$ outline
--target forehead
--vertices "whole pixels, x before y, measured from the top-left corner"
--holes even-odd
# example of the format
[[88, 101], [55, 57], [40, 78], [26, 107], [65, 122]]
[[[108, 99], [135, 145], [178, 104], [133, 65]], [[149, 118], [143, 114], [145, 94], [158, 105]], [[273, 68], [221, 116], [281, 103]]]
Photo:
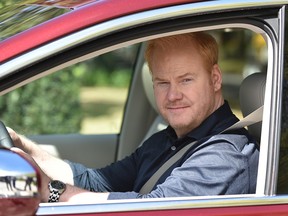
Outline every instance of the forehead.
[[155, 51], [159, 50], [163, 51], [163, 50], [167, 51], [168, 50], [183, 49], [187, 47], [189, 47], [192, 49], [196, 49], [197, 47], [196, 41], [191, 36], [183, 35], [175, 35], [177, 36], [173, 36], [162, 38], [160, 38], [155, 41], [153, 45]]
[[192, 64], [203, 63], [203, 60], [197, 49], [194, 45], [195, 44], [189, 43], [191, 44], [178, 44], [180, 45], [174, 44], [170, 44], [165, 47], [164, 46], [158, 49], [155, 49], [152, 55], [151, 69], [154, 67], [166, 67], [164, 66], [171, 67], [178, 67], [185, 64], [186, 65]]

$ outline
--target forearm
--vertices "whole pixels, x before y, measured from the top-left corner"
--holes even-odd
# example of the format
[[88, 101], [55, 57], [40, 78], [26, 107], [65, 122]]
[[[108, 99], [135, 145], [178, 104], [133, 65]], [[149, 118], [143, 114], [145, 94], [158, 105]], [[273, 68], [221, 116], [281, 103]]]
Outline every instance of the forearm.
[[[109, 193], [106, 193], [92, 192], [73, 186], [69, 184], [66, 184], [66, 189], [63, 194], [60, 195], [59, 202], [73, 202], [78, 204], [81, 203], [97, 203], [105, 201], [108, 199]], [[46, 187], [45, 185], [41, 192], [42, 202], [48, 202], [48, 199], [50, 195], [50, 193], [48, 189], [48, 182]], [[44, 180], [45, 184], [47, 183]]]
[[73, 185], [73, 174], [71, 169], [69, 165], [64, 161], [51, 155], [47, 152], [39, 147], [39, 145], [30, 140], [24, 136], [18, 134], [13, 130], [9, 128], [7, 128], [12, 139], [14, 143], [14, 146], [19, 148], [21, 149], [33, 158], [34, 160], [40, 168], [49, 178], [53, 179], [57, 179], [62, 181]]
[[60, 159], [50, 155], [47, 152], [46, 152], [42, 154], [47, 154], [49, 155], [43, 156], [47, 159], [37, 157], [33, 157], [33, 158], [45, 174], [51, 179], [56, 180], [60, 180], [68, 184], [74, 185], [73, 174], [71, 169], [69, 165], [64, 161]]
[[25, 137], [21, 136], [21, 140], [24, 140], [26, 144], [30, 142], [28, 150], [27, 148], [27, 153], [31, 155], [31, 156], [42, 170], [49, 178], [54, 179], [60, 180], [66, 183], [70, 184], [74, 184], [72, 171], [69, 165], [64, 161], [58, 158], [51, 155], [47, 152], [42, 149], [35, 143]]
[[89, 192], [91, 191], [84, 190], [68, 184], [66, 190], [60, 197], [60, 202], [64, 201], [65, 202], [69, 201], [70, 202], [81, 203], [94, 202], [92, 203], [105, 201], [108, 199], [109, 193]]

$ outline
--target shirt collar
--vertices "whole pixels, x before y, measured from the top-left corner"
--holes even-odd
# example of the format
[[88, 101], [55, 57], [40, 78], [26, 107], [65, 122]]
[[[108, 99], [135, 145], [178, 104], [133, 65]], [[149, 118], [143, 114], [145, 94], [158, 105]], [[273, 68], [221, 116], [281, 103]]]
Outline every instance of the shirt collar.
[[199, 140], [205, 137], [214, 135], [218, 134], [239, 120], [232, 112], [230, 107], [227, 101], [226, 100], [222, 106], [221, 106], [207, 118], [195, 129], [190, 132], [185, 136], [179, 139], [177, 137], [175, 130], [170, 126], [167, 127], [166, 130], [168, 137], [174, 141], [182, 139], [193, 138], [193, 140]]

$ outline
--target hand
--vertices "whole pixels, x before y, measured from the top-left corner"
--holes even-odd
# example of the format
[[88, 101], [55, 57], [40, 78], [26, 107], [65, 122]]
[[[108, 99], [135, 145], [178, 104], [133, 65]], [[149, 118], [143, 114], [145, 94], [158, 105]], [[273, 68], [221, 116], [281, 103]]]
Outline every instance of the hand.
[[19, 148], [30, 155], [35, 159], [34, 156], [38, 155], [39, 156], [41, 151], [37, 144], [36, 144], [32, 141], [28, 139], [24, 136], [21, 135], [17, 133], [12, 129], [8, 127], [7, 126], [7, 130], [14, 144], [14, 146]]
[[8, 127], [6, 127], [7, 130], [10, 135], [10, 136], [14, 143], [18, 142], [16, 143], [18, 143], [19, 141], [19, 137], [17, 133], [12, 129]]
[[8, 127], [7, 126], [7, 130], [10, 135], [11, 138], [14, 143], [14, 147], [15, 146], [23, 150], [24, 148], [23, 143], [21, 139], [20, 135], [19, 135], [12, 129]]
[[[48, 184], [50, 180], [50, 179], [43, 171], [40, 167], [35, 161], [32, 154], [37, 155], [35, 149], [37, 149], [35, 144], [31, 141], [26, 138], [25, 137], [18, 134], [12, 129], [8, 127], [7, 126], [7, 130], [13, 142], [15, 147], [10, 148], [12, 151], [17, 153], [27, 160], [36, 170], [40, 175], [40, 179], [37, 180], [41, 181], [40, 184], [41, 189], [40, 187], [41, 200], [45, 202], [47, 202], [48, 196], [49, 198]], [[33, 149], [33, 145], [34, 147], [34, 152]]]
[[38, 165], [35, 161], [30, 155], [26, 153], [22, 150], [16, 147], [12, 147], [11, 150], [16, 153], [23, 157], [24, 158], [36, 169], [37, 173], [39, 173], [40, 177], [41, 178], [37, 180], [42, 182], [38, 183], [39, 186], [40, 184], [40, 192], [39, 190], [41, 197], [41, 201], [43, 202], [47, 202], [49, 195], [48, 184], [51, 179], [48, 177]]

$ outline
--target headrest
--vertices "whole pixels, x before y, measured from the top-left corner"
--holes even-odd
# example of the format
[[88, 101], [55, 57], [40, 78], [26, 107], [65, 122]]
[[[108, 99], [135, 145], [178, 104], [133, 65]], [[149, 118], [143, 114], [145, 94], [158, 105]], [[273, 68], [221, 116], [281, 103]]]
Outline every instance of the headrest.
[[[252, 112], [257, 109], [264, 104], [265, 87], [266, 83], [266, 73], [255, 73], [246, 77], [242, 82], [239, 93], [241, 110], [244, 117], [248, 115]], [[254, 136], [259, 142], [261, 135], [261, 127], [262, 123], [261, 122], [255, 124], [248, 127], [250, 134]]]
[[157, 113], [159, 113], [158, 110], [155, 100], [154, 92], [153, 87], [152, 77], [148, 66], [146, 62], [143, 66], [142, 71], [142, 79], [145, 92], [147, 98], [151, 105]]

